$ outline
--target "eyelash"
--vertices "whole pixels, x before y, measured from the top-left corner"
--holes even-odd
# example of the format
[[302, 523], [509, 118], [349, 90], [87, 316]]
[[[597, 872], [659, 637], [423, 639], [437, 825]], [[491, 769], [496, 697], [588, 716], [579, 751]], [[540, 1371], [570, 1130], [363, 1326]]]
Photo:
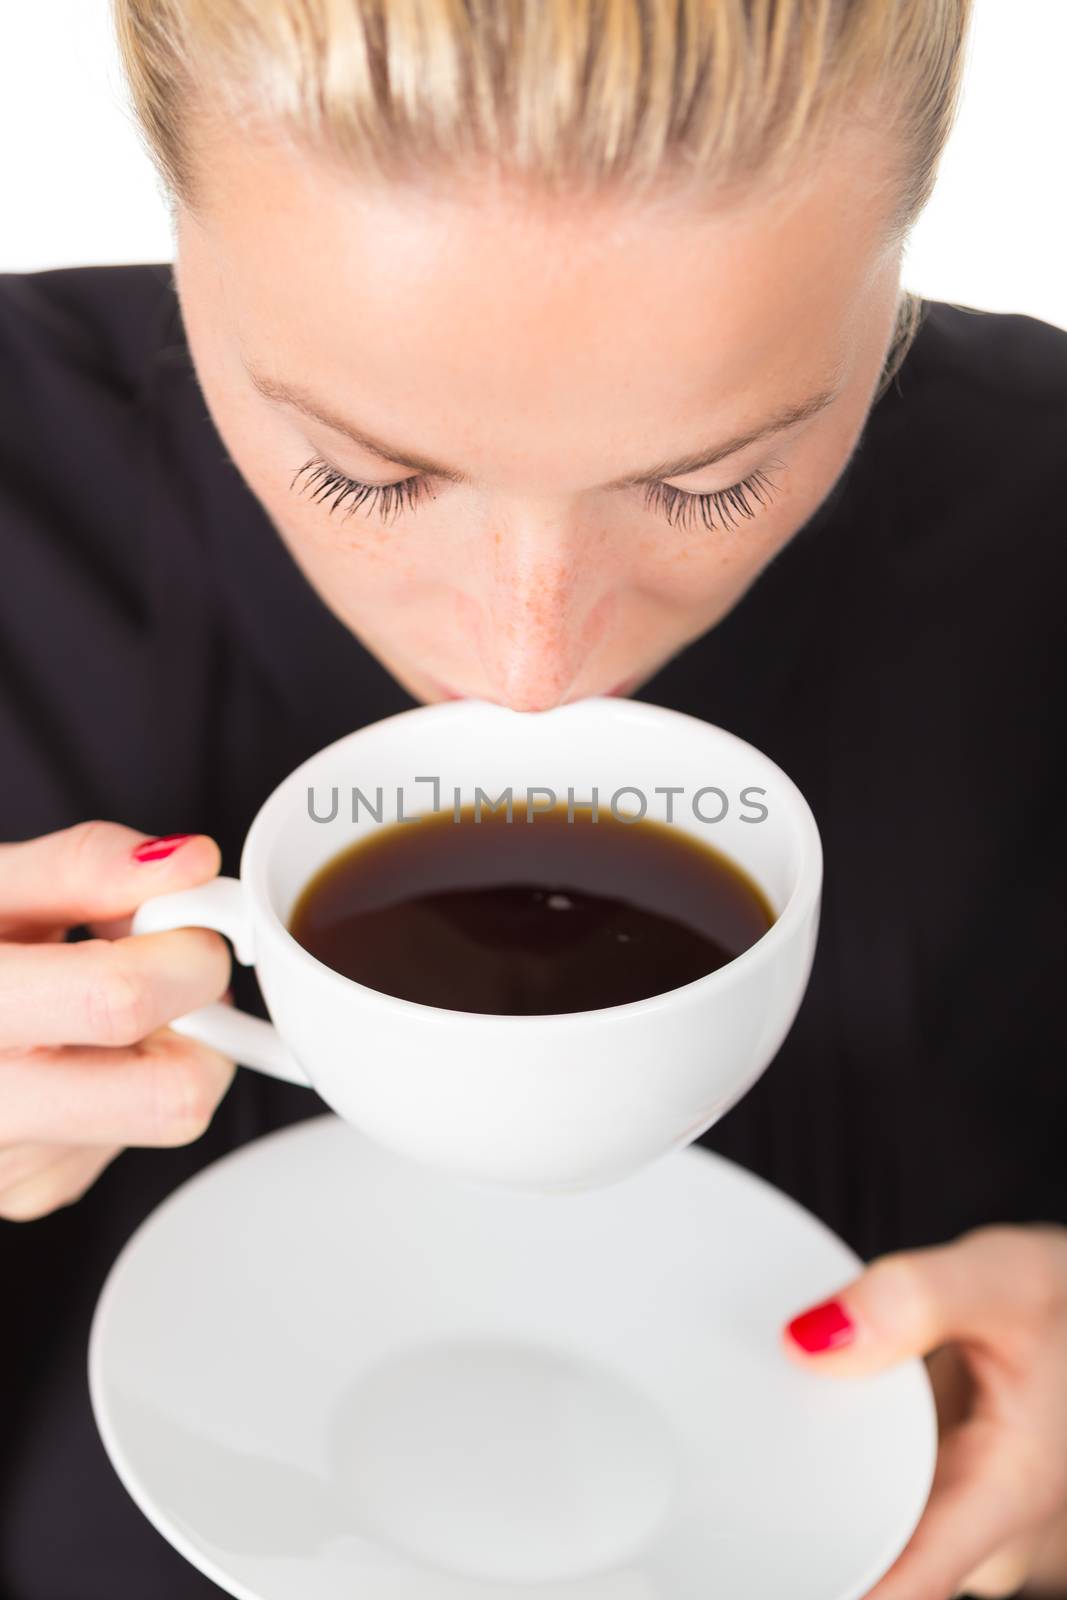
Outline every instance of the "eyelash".
[[[757, 470], [725, 490], [697, 493], [682, 490], [659, 480], [645, 486], [645, 508], [661, 513], [672, 526], [689, 527], [699, 519], [707, 530], [735, 528], [739, 519], [750, 519], [773, 498], [778, 488], [763, 469]], [[325, 504], [330, 515], [348, 502], [346, 517], [365, 506], [367, 515], [376, 512], [384, 523], [393, 519], [404, 509], [412, 510], [426, 491], [426, 480], [418, 474], [392, 484], [372, 485], [350, 478], [319, 457], [313, 457], [294, 473], [291, 488], [303, 477], [302, 494], [310, 489], [312, 502]]]
[[750, 519], [774, 497], [777, 487], [764, 470], [759, 469], [725, 490], [697, 493], [684, 491], [661, 481], [652, 482], [646, 487], [645, 500], [646, 507], [661, 512], [670, 524], [682, 527], [691, 526], [698, 518], [708, 530], [735, 528], [739, 518]]
[[303, 476], [304, 480], [300, 493], [304, 493], [310, 488], [313, 502], [326, 504], [330, 515], [347, 501], [351, 501], [345, 516], [350, 515], [361, 506], [367, 505], [367, 514], [376, 509], [383, 521], [389, 521], [403, 509], [413, 509], [423, 495], [426, 480], [416, 475], [393, 484], [371, 485], [349, 478], [318, 457], [313, 457], [298, 470], [291, 481], [291, 489]]

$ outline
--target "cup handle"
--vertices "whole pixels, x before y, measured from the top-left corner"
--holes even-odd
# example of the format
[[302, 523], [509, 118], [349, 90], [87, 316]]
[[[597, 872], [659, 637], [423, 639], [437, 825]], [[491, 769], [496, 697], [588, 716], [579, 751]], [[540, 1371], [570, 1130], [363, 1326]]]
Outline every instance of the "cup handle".
[[[252, 930], [239, 880], [229, 877], [219, 877], [195, 888], [163, 894], [145, 901], [133, 915], [131, 930], [132, 935], [190, 927], [205, 927], [219, 932], [231, 941], [236, 959], [246, 967], [254, 962]], [[220, 1001], [184, 1015], [169, 1024], [175, 1031], [202, 1042], [243, 1065], [277, 1079], [311, 1088], [307, 1075], [283, 1043], [273, 1025]]]

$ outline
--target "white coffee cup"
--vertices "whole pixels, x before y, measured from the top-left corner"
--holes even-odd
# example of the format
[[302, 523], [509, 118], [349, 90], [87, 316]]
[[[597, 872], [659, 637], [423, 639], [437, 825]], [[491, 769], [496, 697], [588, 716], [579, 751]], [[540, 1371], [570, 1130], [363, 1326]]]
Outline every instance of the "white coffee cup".
[[[144, 902], [133, 920], [135, 934], [191, 925], [216, 929], [232, 941], [238, 961], [254, 966], [274, 1026], [221, 1003], [179, 1018], [174, 1027], [269, 1075], [312, 1086], [335, 1111], [385, 1147], [464, 1179], [521, 1189], [564, 1191], [610, 1183], [699, 1136], [745, 1093], [772, 1060], [795, 1018], [811, 970], [819, 913], [823, 857], [816, 823], [799, 789], [769, 758], [731, 734], [683, 713], [624, 699], [592, 697], [539, 713], [517, 713], [484, 701], [460, 700], [413, 709], [361, 728], [309, 758], [277, 787], [256, 814], [243, 847], [239, 879], [224, 878]], [[649, 999], [587, 1012], [533, 1016], [491, 1015], [436, 1008], [395, 998], [342, 976], [315, 959], [286, 930], [293, 903], [316, 871], [360, 835], [406, 818], [475, 801], [477, 789], [488, 805], [514, 795], [513, 826], [527, 826], [527, 806], [589, 802], [595, 792], [600, 810], [666, 820], [727, 854], [757, 882], [776, 913], [776, 921], [756, 943], [718, 971]]]

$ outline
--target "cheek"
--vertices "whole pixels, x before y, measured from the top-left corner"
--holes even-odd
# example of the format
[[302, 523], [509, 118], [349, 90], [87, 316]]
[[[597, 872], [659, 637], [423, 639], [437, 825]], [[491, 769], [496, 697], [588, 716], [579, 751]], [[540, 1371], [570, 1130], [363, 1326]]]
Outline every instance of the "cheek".
[[376, 517], [358, 509], [347, 516], [343, 506], [331, 512], [297, 476], [301, 467], [315, 454], [311, 446], [269, 408], [265, 414], [259, 402], [228, 390], [226, 383], [203, 378], [201, 383], [217, 426], [231, 456], [289, 550], [305, 573], [334, 586], [339, 582], [354, 582], [356, 569], [363, 573], [362, 583], [411, 578], [415, 557], [410, 545]]
[[375, 632], [384, 624], [394, 633], [417, 625], [425, 616], [428, 581], [435, 582], [404, 536], [356, 513], [345, 519], [341, 511], [329, 515], [325, 509], [289, 496], [266, 506], [280, 536], [313, 588], [343, 622], [362, 633]]
[[650, 600], [709, 627], [719, 620], [816, 511], [850, 458], [867, 412], [860, 400], [808, 438], [784, 465], [767, 469], [777, 488], [773, 498], [750, 519], [739, 517], [733, 527], [673, 526], [642, 530], [631, 572], [634, 586]]
[[261, 496], [278, 532], [299, 567], [322, 598], [341, 620], [365, 637], [420, 638], [439, 632], [451, 605], [450, 596], [463, 581], [463, 570], [451, 557], [447, 528], [435, 530], [418, 521], [419, 511], [405, 523], [387, 524], [359, 510], [346, 517], [342, 508], [330, 514], [325, 507], [275, 487]]
[[727, 595], [735, 595], [785, 546], [806, 515], [804, 508], [810, 498], [813, 509], [817, 495], [811, 490], [797, 486], [794, 473], [787, 488], [783, 473], [781, 490], [773, 502], [750, 518], [738, 517], [733, 525], [706, 527], [699, 519], [684, 527], [666, 524], [659, 530], [642, 531], [630, 572], [636, 588], [687, 611], [698, 609]]

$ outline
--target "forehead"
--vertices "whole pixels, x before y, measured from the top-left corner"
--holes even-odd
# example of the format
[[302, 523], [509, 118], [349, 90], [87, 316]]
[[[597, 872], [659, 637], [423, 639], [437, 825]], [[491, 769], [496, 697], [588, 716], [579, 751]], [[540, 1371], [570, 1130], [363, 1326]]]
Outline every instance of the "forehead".
[[397, 432], [427, 455], [471, 463], [502, 448], [580, 454], [577, 441], [589, 437], [597, 456], [596, 477], [604, 477], [606, 444], [633, 462], [661, 439], [671, 453], [721, 429], [726, 436], [741, 423], [845, 373], [870, 289], [896, 250], [884, 234], [890, 204], [872, 178], [876, 153], [858, 131], [801, 181], [775, 193], [754, 191], [718, 203], [706, 192], [668, 190], [651, 200], [547, 197], [502, 178], [387, 184], [356, 179], [288, 146], [221, 135], [214, 140], [196, 220], [183, 216], [178, 232], [182, 273], [214, 282], [222, 332], [257, 370], [311, 392], [370, 431]]

